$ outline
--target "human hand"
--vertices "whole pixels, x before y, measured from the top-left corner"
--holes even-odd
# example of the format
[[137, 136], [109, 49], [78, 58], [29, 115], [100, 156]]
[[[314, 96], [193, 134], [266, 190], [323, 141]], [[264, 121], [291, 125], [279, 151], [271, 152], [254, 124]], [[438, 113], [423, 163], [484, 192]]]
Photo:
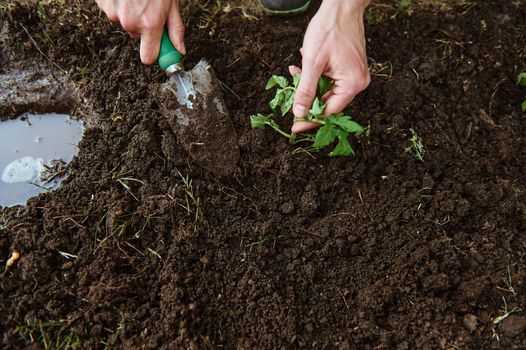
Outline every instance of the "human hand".
[[146, 64], [151, 64], [155, 63], [158, 57], [163, 29], [166, 25], [170, 39], [175, 48], [182, 54], [186, 54], [184, 43], [184, 25], [179, 8], [179, 0], [96, 0], [99, 7], [108, 17], [112, 22], [121, 24], [121, 26], [135, 38], [141, 40], [140, 51], [141, 61]]
[[302, 50], [302, 69], [294, 66], [289, 67], [289, 71], [293, 75], [301, 73], [301, 78], [294, 98], [293, 111], [295, 118], [295, 122], [292, 128], [292, 133], [302, 133], [320, 125], [316, 123], [300, 121], [306, 117], [316, 95], [317, 82], [322, 74], [334, 80], [331, 90], [324, 95], [322, 99], [326, 105], [324, 115], [341, 112], [353, 99], [356, 95], [367, 87], [370, 81], [367, 62], [363, 17], [364, 11], [370, 0], [324, 0], [316, 15], [312, 19], [305, 33]]

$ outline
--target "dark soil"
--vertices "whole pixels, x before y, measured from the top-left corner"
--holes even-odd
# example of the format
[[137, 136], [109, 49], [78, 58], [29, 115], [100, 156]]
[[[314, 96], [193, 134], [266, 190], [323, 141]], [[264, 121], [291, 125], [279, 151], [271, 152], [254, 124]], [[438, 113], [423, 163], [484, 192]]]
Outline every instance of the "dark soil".
[[[30, 200], [27, 206], [0, 210], [0, 260], [6, 261], [15, 248], [22, 256], [0, 279], [0, 340], [3, 348], [42, 348], [46, 345], [79, 344], [81, 348], [194, 348], [439, 349], [526, 348], [526, 313], [518, 311], [497, 324], [492, 321], [503, 314], [504, 297], [509, 309], [526, 307], [526, 146], [525, 115], [519, 111], [524, 94], [514, 80], [526, 66], [526, 5], [525, 1], [481, 1], [445, 10], [417, 7], [392, 19], [396, 7], [378, 5], [371, 9], [384, 20], [367, 26], [368, 54], [376, 72], [367, 91], [358, 96], [348, 111], [360, 122], [371, 127], [370, 134], [353, 141], [358, 156], [347, 159], [296, 153], [286, 140], [269, 130], [251, 130], [248, 117], [254, 112], [267, 112], [270, 93], [262, 91], [269, 74], [285, 74], [289, 62], [299, 64], [302, 35], [312, 13], [289, 19], [263, 17], [256, 21], [243, 17], [239, 9], [227, 13], [201, 9], [188, 12], [188, 68], [204, 57], [210, 61], [219, 79], [235, 93], [225, 91], [224, 96], [239, 139], [241, 158], [232, 177], [216, 177], [193, 164], [161, 112], [155, 91], [166, 79], [157, 67], [140, 65], [137, 43], [101, 16], [93, 2], [66, 1], [66, 6], [5, 4], [1, 13], [5, 34], [1, 51], [0, 74], [14, 61], [61, 67], [75, 83], [82, 101], [77, 113], [91, 114], [98, 121], [87, 131], [67, 182], [58, 190]], [[424, 162], [418, 162], [408, 148], [411, 126], [421, 135], [426, 152]], [[60, 252], [78, 256], [67, 260]]]

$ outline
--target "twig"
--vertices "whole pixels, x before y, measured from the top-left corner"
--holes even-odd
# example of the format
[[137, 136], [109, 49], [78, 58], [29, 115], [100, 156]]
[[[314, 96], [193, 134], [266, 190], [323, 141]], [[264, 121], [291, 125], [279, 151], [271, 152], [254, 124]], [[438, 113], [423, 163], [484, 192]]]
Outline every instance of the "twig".
[[342, 291], [338, 291], [338, 292], [341, 296], [345, 304], [347, 309], [349, 309], [349, 306], [347, 302], [345, 297], [344, 296], [341, 292]]
[[26, 33], [27, 34], [29, 38], [35, 46], [42, 56], [43, 56], [48, 60], [55, 66], [64, 73], [67, 74], [67, 71], [65, 70], [56, 63], [53, 61], [41, 50], [36, 42], [30, 34], [28, 30], [21, 24], [20, 25]]
[[488, 108], [489, 112], [489, 117], [491, 120], [492, 110], [492, 106], [493, 100], [498, 90], [499, 85], [503, 83], [508, 78], [503, 78], [503, 79], [499, 81], [496, 85], [494, 89], [494, 91], [491, 96]]
[[322, 235], [315, 233], [301, 227], [299, 227], [299, 231], [300, 230], [307, 233], [315, 236], [322, 237]]
[[374, 219], [365, 205], [362, 195], [359, 189], [358, 190], [358, 194], [361, 202], [363, 206], [366, 213], [372, 222], [376, 221]]

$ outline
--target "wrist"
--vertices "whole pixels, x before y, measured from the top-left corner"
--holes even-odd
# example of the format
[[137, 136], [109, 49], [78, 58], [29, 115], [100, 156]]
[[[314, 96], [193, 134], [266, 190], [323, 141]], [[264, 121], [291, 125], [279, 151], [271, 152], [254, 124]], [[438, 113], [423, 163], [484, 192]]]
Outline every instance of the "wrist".
[[328, 10], [332, 12], [343, 13], [345, 14], [358, 12], [363, 13], [369, 4], [371, 0], [323, 0], [320, 9], [324, 9]]

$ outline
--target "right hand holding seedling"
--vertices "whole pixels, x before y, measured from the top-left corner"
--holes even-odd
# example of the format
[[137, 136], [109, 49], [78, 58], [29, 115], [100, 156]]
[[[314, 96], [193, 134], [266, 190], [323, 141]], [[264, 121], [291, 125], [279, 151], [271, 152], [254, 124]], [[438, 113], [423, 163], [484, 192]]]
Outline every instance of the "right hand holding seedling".
[[170, 39], [176, 49], [182, 54], [186, 54], [184, 43], [184, 25], [179, 8], [179, 0], [96, 0], [97, 3], [101, 10], [104, 11], [110, 20], [115, 23], [120, 23], [123, 28], [135, 38], [141, 40], [140, 51], [141, 61], [146, 64], [152, 64], [156, 62], [159, 52], [162, 33], [165, 26], [167, 26]]
[[[366, 131], [362, 126], [343, 113], [333, 113], [327, 116], [324, 113], [326, 105], [322, 102], [321, 97], [328, 93], [331, 88], [331, 80], [323, 75], [316, 84], [316, 94], [311, 107], [305, 119], [320, 127], [315, 134], [304, 134], [297, 138], [295, 133], [289, 134], [284, 132], [274, 118], [273, 113], [267, 115], [259, 113], [255, 115], [250, 116], [250, 120], [252, 128], [262, 128], [266, 126], [270, 127], [283, 136], [289, 139], [289, 143], [294, 144], [302, 142], [310, 143], [309, 150], [319, 150], [335, 142], [338, 142], [328, 156], [349, 156], [355, 153], [348, 139], [349, 135], [355, 135], [360, 134]], [[300, 79], [300, 74], [295, 74], [291, 85], [285, 77], [273, 75], [266, 84], [265, 90], [276, 89], [275, 97], [268, 103], [274, 113], [279, 111], [283, 117], [291, 110]], [[306, 149], [302, 149], [308, 152], [310, 152]]]
[[326, 104], [325, 115], [341, 112], [352, 100], [356, 95], [367, 87], [370, 81], [366, 55], [363, 16], [368, 0], [324, 0], [317, 14], [312, 18], [305, 35], [302, 50], [302, 70], [293, 66], [289, 68], [292, 75], [301, 74], [301, 79], [294, 100], [293, 111], [296, 120], [292, 128], [292, 133], [301, 133], [319, 126], [319, 124], [300, 120], [307, 116], [316, 95], [316, 87], [321, 75], [325, 75], [334, 81], [331, 90], [324, 95], [323, 100]]

